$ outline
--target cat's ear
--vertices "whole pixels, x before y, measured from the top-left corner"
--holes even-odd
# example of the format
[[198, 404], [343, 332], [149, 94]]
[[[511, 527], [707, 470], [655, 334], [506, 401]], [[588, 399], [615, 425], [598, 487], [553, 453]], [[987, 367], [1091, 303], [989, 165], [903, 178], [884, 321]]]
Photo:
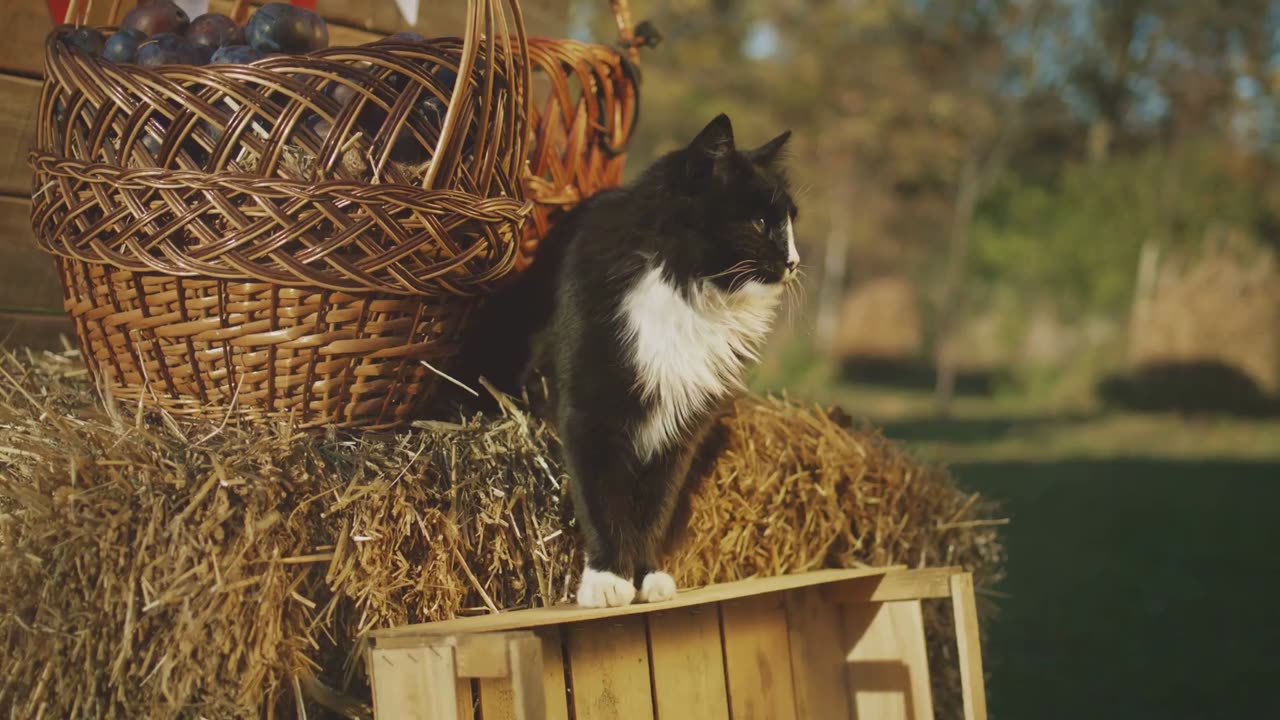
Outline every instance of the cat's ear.
[[697, 179], [706, 178], [722, 168], [734, 150], [734, 142], [732, 126], [729, 117], [722, 113], [709, 122], [693, 140], [688, 147], [688, 169], [691, 177]]
[[754, 163], [766, 167], [774, 164], [780, 159], [785, 146], [791, 135], [791, 131], [787, 130], [760, 147], [743, 153]]
[[709, 122], [699, 133], [690, 144], [690, 149], [700, 152], [704, 155], [715, 157], [730, 153], [734, 150], [734, 144], [733, 131], [730, 118], [722, 112]]

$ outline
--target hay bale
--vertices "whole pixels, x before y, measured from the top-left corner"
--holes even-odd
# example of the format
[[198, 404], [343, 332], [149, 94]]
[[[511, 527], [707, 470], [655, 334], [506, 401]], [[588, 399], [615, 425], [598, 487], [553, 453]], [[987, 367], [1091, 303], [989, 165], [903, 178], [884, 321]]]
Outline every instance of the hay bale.
[[1217, 363], [1235, 368], [1252, 379], [1264, 393], [1280, 393], [1280, 264], [1274, 250], [1252, 247], [1246, 240], [1228, 234], [1225, 238], [1211, 239], [1196, 257], [1176, 256], [1164, 260], [1153, 274], [1150, 293], [1139, 293], [1130, 334], [1129, 358], [1131, 367]]
[[887, 276], [870, 280], [848, 293], [841, 306], [839, 325], [831, 348], [837, 358], [856, 357], [870, 357], [901, 359], [918, 357], [924, 346], [923, 318], [918, 291], [908, 278], [898, 276]]
[[[310, 688], [339, 687], [357, 697], [366, 693], [355, 657], [360, 633], [372, 628], [565, 601], [575, 584], [582, 559], [551, 429], [514, 409], [503, 416], [426, 423], [406, 434], [312, 437], [283, 426], [265, 428], [145, 417], [137, 408], [98, 403], [75, 357], [32, 353], [0, 360], [0, 640], [8, 650], [0, 664], [0, 704], [22, 717], [247, 717], [287, 709]], [[944, 471], [919, 464], [875, 433], [848, 431], [841, 416], [777, 399], [745, 399], [725, 422], [727, 442], [692, 508], [691, 533], [673, 567], [684, 586], [855, 563], [961, 564], [975, 570], [980, 587], [996, 581], [1003, 555], [983, 499], [959, 492]], [[954, 663], [944, 611], [930, 616], [934, 663]], [[959, 702], [953, 671], [935, 674], [941, 712]]]

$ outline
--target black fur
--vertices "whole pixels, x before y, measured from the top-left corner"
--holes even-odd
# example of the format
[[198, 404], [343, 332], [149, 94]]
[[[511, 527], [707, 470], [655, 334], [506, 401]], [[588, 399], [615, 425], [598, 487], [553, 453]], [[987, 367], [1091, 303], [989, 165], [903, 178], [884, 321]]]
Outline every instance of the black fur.
[[[768, 283], [782, 282], [788, 269], [786, 221], [797, 213], [778, 157], [790, 133], [784, 133], [755, 151], [736, 151], [729, 118], [719, 115], [685, 148], [662, 157], [630, 186], [596, 194], [565, 215], [542, 242], [532, 267], [486, 305], [473, 325], [476, 329], [465, 348], [463, 369], [486, 377], [500, 389], [515, 395], [540, 373], [551, 382], [551, 413], [559, 431], [572, 483], [576, 517], [584, 533], [590, 566], [640, 581], [646, 573], [659, 568], [659, 558], [675, 539], [673, 519], [687, 512], [690, 470], [712, 425], [713, 412], [691, 423], [685, 441], [643, 460], [633, 447], [633, 431], [651, 410], [636, 390], [637, 374], [620, 331], [619, 308], [623, 298], [656, 259], [666, 268], [667, 280], [679, 288], [707, 278], [728, 292], [747, 279]], [[746, 259], [754, 263], [749, 272], [725, 273]]]

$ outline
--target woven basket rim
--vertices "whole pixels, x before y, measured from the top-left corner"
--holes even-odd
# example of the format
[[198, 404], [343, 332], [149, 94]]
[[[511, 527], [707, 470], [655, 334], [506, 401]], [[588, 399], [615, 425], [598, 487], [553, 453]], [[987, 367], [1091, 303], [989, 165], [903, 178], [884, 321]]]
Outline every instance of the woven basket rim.
[[[121, 168], [108, 164], [61, 158], [48, 152], [32, 151], [28, 161], [37, 173], [74, 179], [114, 190], [135, 188], [162, 191], [166, 189], [225, 190], [251, 193], [260, 197], [293, 201], [333, 201], [369, 205], [382, 199], [401, 208], [432, 216], [453, 214], [464, 208], [469, 219], [486, 225], [510, 227], [517, 234], [535, 207], [534, 201], [499, 196], [483, 197], [459, 190], [422, 188], [410, 185], [339, 180], [308, 182], [229, 172], [213, 173], [155, 168]], [[52, 243], [42, 232], [37, 234], [39, 248], [52, 255], [138, 272], [158, 272], [168, 275], [239, 281], [270, 281], [285, 287], [316, 287], [345, 292], [375, 291], [399, 295], [441, 295], [468, 296], [483, 292], [483, 286], [505, 275], [514, 259], [516, 241], [512, 239], [508, 251], [513, 257], [499, 261], [484, 274], [463, 279], [448, 275], [474, 257], [475, 251], [457, 250], [452, 259], [442, 261], [433, 277], [413, 279], [401, 277], [399, 284], [376, 282], [353, 266], [337, 271], [310, 274], [291, 264], [269, 277], [232, 264], [202, 264], [198, 270], [180, 268], [170, 252], [157, 257], [141, 251], [122, 253], [91, 242], [84, 252], [75, 252], [71, 245]], [[46, 188], [36, 188], [32, 197], [39, 201]]]
[[[206, 189], [224, 188], [238, 190], [250, 190], [265, 197], [287, 197], [301, 199], [317, 199], [323, 195], [341, 195], [361, 189], [361, 196], [382, 195], [396, 199], [415, 209], [427, 212], [448, 207], [457, 203], [480, 203], [497, 206], [488, 217], [476, 218], [483, 221], [519, 220], [528, 215], [534, 204], [533, 200], [498, 196], [484, 196], [456, 189], [427, 189], [414, 185], [384, 182], [375, 183], [338, 179], [306, 181], [225, 171], [214, 173], [191, 170], [156, 168], [127, 168], [107, 163], [89, 162], [34, 149], [28, 156], [29, 168], [41, 170], [72, 170], [74, 175], [84, 182], [109, 184], [113, 186], [157, 188], [176, 187]], [[423, 196], [430, 198], [413, 204], [406, 202]], [[35, 188], [33, 195], [42, 191]]]
[[[145, 66], [134, 63], [115, 63], [76, 47], [57, 41], [62, 36], [86, 26], [101, 31], [118, 31], [119, 25], [84, 25], [62, 24], [50, 30], [45, 39], [46, 52], [56, 51], [90, 59], [94, 64], [118, 69], [127, 73], [164, 75], [170, 72], [180, 71], [184, 75], [209, 71], [214, 68], [247, 67], [270, 70], [275, 69], [270, 65], [281, 65], [296, 59], [325, 60], [327, 55], [339, 54], [354, 49], [367, 50], [380, 46], [385, 47], [412, 48], [420, 43], [416, 41], [397, 41], [388, 36], [353, 45], [333, 45], [303, 53], [283, 53], [266, 57], [247, 63], [208, 63], [204, 65], [196, 65], [176, 63], [153, 66]], [[455, 34], [427, 37], [425, 41], [432, 44], [464, 46], [465, 38]], [[495, 36], [497, 42], [510, 41], [514, 47], [517, 36], [513, 34]], [[536, 37], [540, 41], [549, 39], [562, 40], [558, 38]], [[581, 43], [582, 42], [565, 38], [567, 42]], [[528, 40], [535, 40], [531, 35]]]

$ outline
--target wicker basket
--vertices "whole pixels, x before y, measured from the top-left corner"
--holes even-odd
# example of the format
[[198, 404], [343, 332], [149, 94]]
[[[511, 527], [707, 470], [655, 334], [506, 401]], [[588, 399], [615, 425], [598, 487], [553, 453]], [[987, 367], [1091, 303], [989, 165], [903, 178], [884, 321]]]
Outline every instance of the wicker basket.
[[[508, 4], [513, 33], [497, 0], [470, 0], [466, 36], [413, 44], [390, 40], [227, 68], [118, 66], [91, 58], [60, 43], [65, 26], [49, 38], [34, 171], [33, 223], [40, 246], [55, 255], [88, 368], [112, 395], [179, 415], [290, 418], [300, 426], [392, 427], [409, 420], [442, 379], [477, 300], [529, 256], [554, 210], [619, 179], [622, 146], [634, 122], [635, 84], [618, 51], [556, 39], [527, 42], [515, 0]], [[551, 95], [538, 111], [529, 110], [530, 65], [551, 76]], [[460, 79], [452, 89], [436, 79], [439, 66], [456, 70]], [[534, 223], [521, 227], [533, 206], [524, 201], [525, 187], [538, 202]], [[420, 111], [424, 101], [443, 111], [441, 117]]]
[[638, 76], [633, 59], [636, 47], [645, 43], [632, 37], [630, 16], [625, 0], [611, 1], [626, 54], [609, 47], [561, 39], [529, 38], [529, 61], [538, 79], [547, 79], [545, 97], [536, 98], [531, 111], [532, 136], [529, 148], [529, 166], [526, 182], [527, 196], [535, 202], [534, 211], [526, 227], [516, 268], [524, 269], [534, 254], [539, 239], [544, 236], [560, 214], [601, 189], [615, 186], [621, 182], [626, 150], [639, 115]]

